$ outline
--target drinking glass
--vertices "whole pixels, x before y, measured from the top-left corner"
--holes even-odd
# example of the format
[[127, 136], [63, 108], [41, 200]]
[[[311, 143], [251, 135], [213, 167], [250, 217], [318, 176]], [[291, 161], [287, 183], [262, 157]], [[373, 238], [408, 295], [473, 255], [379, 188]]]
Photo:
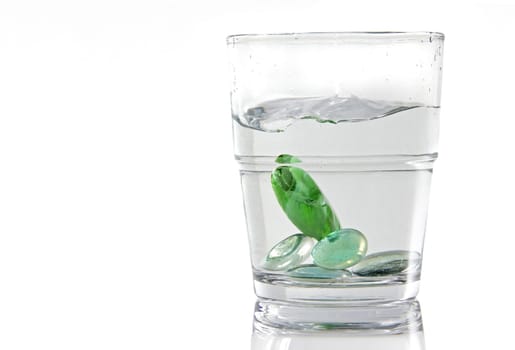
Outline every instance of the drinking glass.
[[434, 32], [341, 32], [337, 33], [300, 33], [229, 36], [227, 40], [232, 74], [231, 98], [235, 157], [239, 163], [255, 290], [259, 298], [293, 302], [369, 303], [395, 301], [415, 298], [419, 288], [429, 191], [433, 165], [437, 157], [442, 67], [443, 34]]

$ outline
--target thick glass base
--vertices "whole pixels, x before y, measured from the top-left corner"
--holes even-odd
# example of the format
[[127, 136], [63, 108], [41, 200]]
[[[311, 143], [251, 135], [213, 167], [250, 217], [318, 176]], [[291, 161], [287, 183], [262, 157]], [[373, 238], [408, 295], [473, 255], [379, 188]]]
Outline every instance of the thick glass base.
[[255, 274], [254, 286], [256, 294], [259, 298], [274, 301], [279, 301], [301, 303], [322, 303], [324, 302], [340, 304], [370, 304], [385, 303], [405, 300], [414, 299], [418, 293], [419, 289], [419, 279], [414, 280], [410, 279], [370, 280], [370, 279], [352, 283], [297, 283], [293, 281], [274, 279], [269, 278]]
[[325, 303], [321, 304], [308, 304], [280, 302], [274, 302], [259, 300], [256, 304], [254, 316], [254, 330], [263, 333], [303, 333], [310, 331], [344, 330], [352, 333], [381, 334], [393, 334], [412, 333], [422, 330], [422, 320], [419, 302], [413, 300], [371, 305], [346, 305]]

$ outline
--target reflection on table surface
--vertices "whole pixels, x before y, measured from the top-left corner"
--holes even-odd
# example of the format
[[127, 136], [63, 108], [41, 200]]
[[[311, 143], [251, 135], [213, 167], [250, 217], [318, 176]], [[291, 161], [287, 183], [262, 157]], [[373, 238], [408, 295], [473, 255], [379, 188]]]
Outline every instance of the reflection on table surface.
[[[411, 301], [387, 305], [341, 307], [321, 305], [307, 307], [305, 312], [295, 306], [292, 313], [291, 305], [263, 305], [263, 301], [257, 301], [254, 316], [254, 324], [250, 350], [401, 350], [420, 350], [425, 349], [424, 337], [420, 306], [417, 301]], [[329, 322], [320, 322], [326, 314]], [[284, 318], [287, 313], [294, 316], [288, 319]], [[279, 309], [284, 306], [288, 312]], [[371, 320], [365, 320], [368, 315]]]

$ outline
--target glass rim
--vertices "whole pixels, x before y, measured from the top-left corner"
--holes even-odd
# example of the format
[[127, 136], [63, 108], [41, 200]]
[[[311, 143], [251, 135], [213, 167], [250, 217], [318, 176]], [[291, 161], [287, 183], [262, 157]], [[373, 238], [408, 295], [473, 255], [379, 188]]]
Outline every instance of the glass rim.
[[398, 41], [415, 41], [423, 39], [434, 40], [444, 40], [445, 36], [442, 32], [420, 31], [414, 31], [410, 32], [406, 31], [344, 31], [340, 32], [295, 32], [273, 33], [268, 33], [236, 34], [227, 36], [226, 40], [227, 44], [233, 44], [260, 41], [292, 41], [307, 39], [332, 40], [342, 40], [347, 39], [365, 41], [369, 39], [375, 40], [380, 39], [382, 40], [387, 39]]

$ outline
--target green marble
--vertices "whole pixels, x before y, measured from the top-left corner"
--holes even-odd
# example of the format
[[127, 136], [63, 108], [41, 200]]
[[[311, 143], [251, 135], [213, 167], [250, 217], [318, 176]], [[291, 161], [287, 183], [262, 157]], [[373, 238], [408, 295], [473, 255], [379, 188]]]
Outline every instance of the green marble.
[[313, 249], [311, 255], [315, 264], [321, 267], [329, 269], [344, 269], [356, 264], [365, 256], [367, 249], [367, 241], [365, 237], [360, 231], [351, 228], [347, 228], [333, 232], [316, 244]]
[[336, 279], [344, 277], [348, 277], [352, 274], [345, 270], [336, 270], [326, 269], [313, 264], [307, 265], [302, 265], [288, 271], [288, 275], [292, 277], [298, 278], [319, 279]]
[[419, 253], [412, 251], [407, 251], [397, 250], [395, 251], [389, 251], [381, 252], [369, 255], [364, 258], [357, 264], [352, 267], [353, 273], [360, 276], [380, 276], [391, 275], [403, 272], [409, 269], [415, 269], [420, 265], [421, 257]]
[[280, 154], [275, 160], [276, 163], [283, 164], [287, 164], [300, 163], [301, 161], [300, 159], [294, 156], [287, 154]]
[[340, 223], [329, 203], [311, 176], [302, 169], [291, 166], [280, 166], [273, 171], [271, 177], [271, 181], [274, 192], [279, 203], [285, 213], [294, 225], [303, 233], [318, 240], [323, 238], [330, 233], [340, 228]]
[[288, 270], [299, 265], [308, 258], [311, 251], [315, 243], [315, 240], [302, 234], [295, 234], [288, 237], [278, 243], [270, 250], [263, 263], [263, 268], [276, 271]]

